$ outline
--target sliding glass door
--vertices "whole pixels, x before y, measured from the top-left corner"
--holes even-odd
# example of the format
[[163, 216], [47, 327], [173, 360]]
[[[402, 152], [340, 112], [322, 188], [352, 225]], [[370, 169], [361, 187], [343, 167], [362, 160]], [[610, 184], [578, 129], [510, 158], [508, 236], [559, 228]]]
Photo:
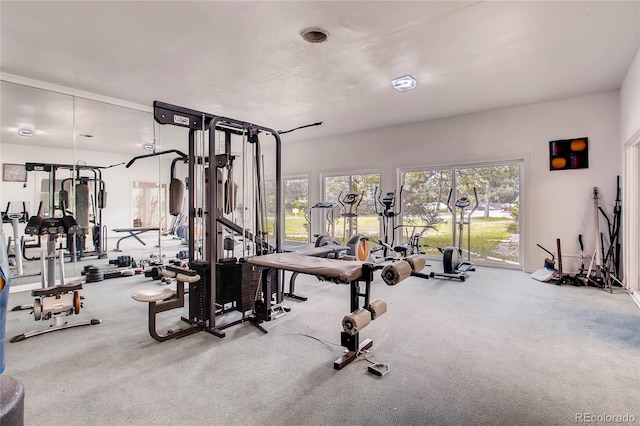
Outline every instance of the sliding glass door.
[[[516, 266], [520, 266], [520, 163], [504, 163], [504, 164], [473, 167], [456, 167], [436, 169], [424, 169], [405, 171], [401, 174], [403, 189], [403, 232], [408, 235], [424, 231], [420, 242], [426, 246], [425, 250], [429, 255], [440, 256], [439, 248], [451, 245], [462, 247], [463, 257], [477, 263], [498, 264]], [[469, 200], [469, 205], [463, 202], [465, 197]], [[453, 211], [449, 210], [447, 202]]]

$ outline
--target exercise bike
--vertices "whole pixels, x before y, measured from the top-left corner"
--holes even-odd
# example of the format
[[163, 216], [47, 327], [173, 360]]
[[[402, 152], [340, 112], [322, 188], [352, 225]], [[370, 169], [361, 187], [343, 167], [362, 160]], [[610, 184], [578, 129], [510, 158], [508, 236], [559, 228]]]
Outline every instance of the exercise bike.
[[[457, 223], [458, 233], [457, 231], [458, 243], [455, 247], [456, 239], [456, 234], [454, 231], [453, 240], [453, 246], [437, 249], [443, 254], [443, 272], [431, 272], [430, 276], [432, 277], [455, 279], [465, 282], [468, 271], [475, 271], [475, 267], [470, 260], [470, 231], [471, 217], [478, 207], [478, 198], [475, 186], [473, 189], [475, 201], [473, 208], [465, 216], [465, 210], [471, 205], [471, 201], [468, 197], [464, 196], [456, 200], [453, 206], [451, 204], [453, 189], [450, 189], [449, 195], [447, 201], [447, 209], [451, 212], [453, 220]], [[464, 260], [462, 251], [464, 227], [467, 224], [467, 260]], [[456, 209], [459, 211], [459, 219], [456, 222]]]
[[[44, 329], [23, 333], [10, 338], [11, 343], [19, 342], [32, 337], [55, 331], [84, 326], [96, 325], [101, 323], [101, 319], [93, 319], [72, 323], [64, 322], [63, 317], [78, 314], [83, 306], [81, 300], [80, 291], [83, 287], [82, 283], [73, 283], [65, 284], [64, 269], [64, 254], [62, 250], [56, 248], [56, 238], [66, 235], [74, 235], [82, 231], [73, 216], [65, 214], [64, 204], [62, 209], [64, 216], [60, 218], [50, 218], [39, 216], [42, 212], [41, 207], [37, 216], [32, 216], [27, 223], [25, 233], [33, 236], [37, 234], [47, 236], [47, 251], [40, 256], [41, 268], [42, 288], [32, 290], [32, 295], [35, 299], [33, 305], [21, 305], [14, 307], [12, 311], [31, 309], [36, 321], [53, 320], [54, 324]], [[56, 283], [56, 265], [59, 269], [59, 284]]]

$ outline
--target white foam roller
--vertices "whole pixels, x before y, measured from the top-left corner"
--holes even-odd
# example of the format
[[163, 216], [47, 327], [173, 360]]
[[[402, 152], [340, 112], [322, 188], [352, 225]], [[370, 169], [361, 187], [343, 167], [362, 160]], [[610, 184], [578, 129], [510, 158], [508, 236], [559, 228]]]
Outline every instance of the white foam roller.
[[176, 272], [165, 269], [162, 271], [162, 275], [169, 278], [175, 278], [177, 274], [176, 273]]
[[176, 274], [176, 279], [181, 282], [192, 283], [194, 283], [200, 280], [202, 278], [198, 275], [196, 275], [192, 276], [180, 273]]

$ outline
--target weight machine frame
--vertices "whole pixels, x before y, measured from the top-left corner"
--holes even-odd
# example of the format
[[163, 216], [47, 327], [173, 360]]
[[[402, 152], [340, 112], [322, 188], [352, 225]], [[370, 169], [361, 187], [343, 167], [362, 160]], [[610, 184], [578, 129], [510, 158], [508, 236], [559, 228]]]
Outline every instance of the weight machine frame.
[[[66, 164], [40, 163], [26, 162], [25, 167], [26, 171], [43, 171], [49, 173], [49, 217], [54, 218], [56, 209], [62, 211], [63, 215], [67, 215], [64, 209], [70, 206], [64, 206], [61, 199], [56, 207], [55, 203], [56, 183], [56, 173], [58, 169], [68, 170], [74, 173], [74, 177], [62, 179], [60, 191], [64, 189], [64, 183], [69, 180], [73, 182], [83, 182], [88, 184], [89, 181], [93, 182], [93, 188], [96, 199], [94, 202], [96, 206], [96, 211], [94, 217], [94, 227], [98, 228], [99, 236], [96, 250], [85, 252], [83, 247], [78, 253], [75, 237], [73, 239], [72, 247], [66, 247], [71, 256], [78, 255], [85, 257], [96, 255], [98, 259], [106, 259], [108, 255], [106, 234], [107, 230], [102, 221], [102, 212], [103, 208], [99, 207], [98, 196], [100, 192], [106, 193], [104, 180], [102, 178], [102, 169], [106, 169], [120, 164], [109, 166], [71, 165]], [[81, 176], [80, 174], [83, 170], [88, 171], [93, 173], [93, 177]]]
[[[274, 251], [281, 252], [284, 232], [281, 151], [281, 140], [278, 132], [270, 128], [226, 117], [211, 114], [158, 101], [153, 101], [154, 120], [161, 125], [172, 125], [189, 129], [188, 138], [188, 174], [189, 178], [188, 199], [188, 224], [190, 237], [195, 235], [196, 217], [202, 218], [206, 234], [202, 236], [205, 253], [202, 260], [196, 258], [195, 238], [189, 238], [189, 265], [203, 277], [198, 286], [194, 286], [202, 296], [201, 303], [194, 303], [195, 295], [190, 293], [189, 319], [183, 319], [202, 331], [221, 337], [225, 336], [223, 329], [247, 320], [266, 332], [258, 323], [271, 320], [272, 302], [272, 294], [276, 292], [276, 304], [282, 302], [282, 273], [272, 276], [262, 276], [260, 281], [264, 300], [256, 302], [253, 317], [240, 320], [220, 325], [216, 325], [216, 284], [219, 278], [217, 268], [220, 258], [219, 254], [224, 252], [224, 244], [219, 241], [217, 228], [221, 225], [256, 245], [256, 251], [260, 254]], [[228, 166], [233, 160], [231, 153], [231, 135], [248, 135], [248, 142], [257, 144], [256, 149], [259, 154], [260, 143], [258, 133], [271, 134], [275, 139], [276, 218], [274, 227], [275, 247], [268, 245], [260, 235], [243, 228], [225, 217], [223, 206], [218, 206], [218, 169]], [[205, 181], [209, 183], [206, 199], [203, 203], [204, 209], [197, 209], [196, 187], [194, 178], [197, 165], [204, 165], [208, 163]], [[196, 135], [198, 131], [208, 131], [208, 157], [203, 158], [196, 156]], [[222, 131], [225, 136], [223, 153], [216, 155], [216, 131]], [[199, 315], [194, 315], [191, 311], [198, 304]], [[262, 166], [258, 160], [257, 169]]]

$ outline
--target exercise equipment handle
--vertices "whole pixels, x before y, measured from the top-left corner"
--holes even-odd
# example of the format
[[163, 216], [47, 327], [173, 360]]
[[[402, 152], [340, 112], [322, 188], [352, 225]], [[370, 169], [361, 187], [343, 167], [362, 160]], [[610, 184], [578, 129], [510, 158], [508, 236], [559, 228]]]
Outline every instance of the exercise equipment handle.
[[188, 159], [188, 156], [182, 152], [176, 149], [170, 149], [172, 150], [161, 151], [149, 154], [142, 155], [133, 157], [124, 167], [129, 168], [136, 160], [140, 159], [145, 158], [162, 155], [174, 152], [175, 153], [179, 155], [184, 159]]
[[555, 258], [555, 255], [551, 252], [539, 244], [537, 244], [537, 246], [546, 252], [550, 255], [552, 256], [552, 260], [556, 259]]
[[582, 234], [579, 234], [578, 239], [580, 247], [581, 252], [584, 251], [584, 246], [582, 236]]
[[384, 205], [380, 199], [380, 195], [378, 195], [378, 186], [375, 186], [374, 191], [374, 197], [373, 195], [374, 200], [375, 210], [378, 215], [382, 215], [383, 210], [378, 210], [381, 205], [384, 209]]
[[476, 188], [474, 186], [473, 190], [474, 194], [475, 202], [474, 206], [467, 216], [467, 221], [470, 221], [470, 219], [472, 215], [477, 209], [479, 205], [478, 197]]
[[479, 204], [478, 196], [476, 187], [473, 188], [473, 189], [475, 201], [475, 207], [474, 205], [473, 211], [474, 211], [478, 208]]
[[452, 213], [454, 213], [453, 209], [451, 205], [451, 201], [453, 192], [453, 188], [450, 188], [449, 194], [447, 200], [447, 209]]
[[344, 198], [342, 196], [344, 192], [342, 189], [337, 198], [339, 203], [342, 205], [343, 209], [347, 210], [344, 202]]
[[399, 204], [400, 208], [398, 212], [394, 212], [396, 216], [400, 216], [402, 213], [402, 197], [404, 184], [400, 186], [399, 195]]

